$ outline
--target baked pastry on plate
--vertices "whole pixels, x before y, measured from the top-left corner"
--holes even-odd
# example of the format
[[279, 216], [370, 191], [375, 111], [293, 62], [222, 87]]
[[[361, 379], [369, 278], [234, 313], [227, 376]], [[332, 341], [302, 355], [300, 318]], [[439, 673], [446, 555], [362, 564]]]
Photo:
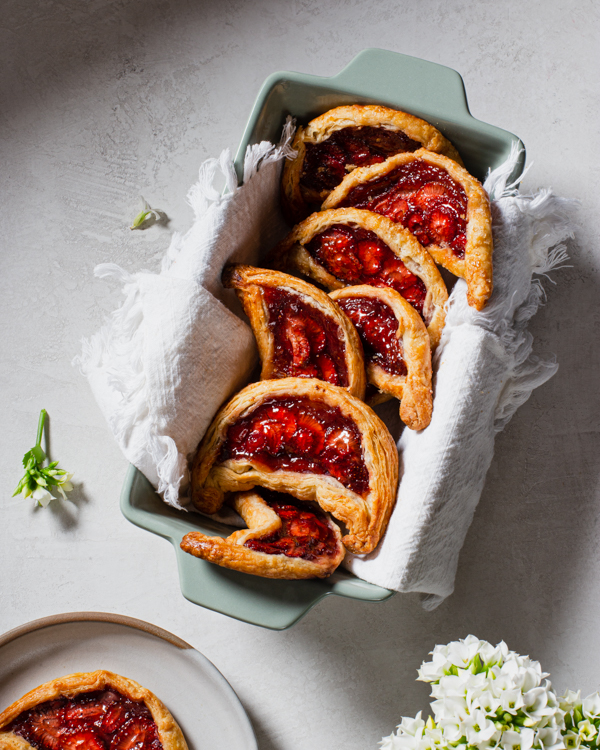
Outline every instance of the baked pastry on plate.
[[387, 427], [368, 406], [341, 388], [316, 379], [284, 378], [253, 383], [234, 396], [218, 413], [202, 441], [192, 464], [192, 501], [198, 509], [209, 514], [217, 511], [223, 503], [226, 492], [252, 490], [256, 485], [289, 494], [300, 500], [314, 501], [346, 526], [348, 532], [343, 538], [344, 547], [355, 553], [369, 552], [375, 547], [385, 529], [395, 500], [398, 477], [398, 452]]
[[267, 491], [260, 492], [250, 491], [238, 493], [234, 496], [233, 506], [247, 524], [247, 529], [235, 531], [227, 538], [209, 537], [199, 532], [190, 532], [183, 537], [181, 548], [185, 551], [221, 566], [264, 577], [286, 579], [300, 579], [329, 576], [340, 564], [345, 554], [338, 526], [320, 510], [286, 495]]
[[438, 344], [445, 321], [445, 304], [448, 298], [446, 286], [432, 258], [410, 232], [386, 217], [368, 211], [350, 208], [316, 212], [296, 226], [270, 253], [270, 263], [280, 269], [288, 268], [311, 278], [331, 290], [351, 285], [367, 284], [395, 289], [416, 309], [423, 319], [430, 336], [432, 349]]
[[75, 673], [48, 682], [32, 690], [0, 713], [0, 749], [7, 750], [115, 750], [187, 750], [187, 744], [177, 723], [163, 703], [151, 692], [132, 680], [104, 670], [88, 673]]
[[410, 429], [423, 430], [431, 422], [432, 408], [432, 373], [429, 337], [423, 321], [413, 307], [397, 292], [391, 288], [360, 285], [334, 291], [329, 294], [346, 313], [357, 329], [363, 343], [368, 379], [380, 392], [400, 399], [400, 418]]
[[380, 164], [355, 170], [332, 192], [323, 204], [324, 209], [343, 207], [358, 207], [386, 216], [406, 227], [431, 254], [436, 262], [467, 282], [469, 304], [479, 310], [483, 309], [492, 292], [492, 255], [493, 245], [489, 199], [481, 184], [462, 167], [451, 159], [424, 149], [411, 153], [399, 154]]
[[285, 161], [282, 179], [282, 201], [284, 213], [291, 224], [295, 224], [319, 208], [331, 190], [337, 186], [352, 169], [382, 162], [390, 156], [404, 152], [411, 152], [423, 147], [451, 158], [462, 164], [459, 154], [449, 141], [433, 126], [421, 119], [407, 113], [378, 105], [360, 105], [356, 104], [337, 107], [312, 120], [306, 128], [298, 127], [292, 146], [297, 152], [296, 159]]
[[346, 316], [325, 292], [306, 282], [284, 273], [241, 265], [226, 266], [223, 276], [224, 287], [234, 288], [250, 321], [258, 346], [262, 364], [261, 380], [289, 377], [317, 378], [348, 389], [356, 398], [364, 399], [366, 380], [361, 344], [355, 329]]

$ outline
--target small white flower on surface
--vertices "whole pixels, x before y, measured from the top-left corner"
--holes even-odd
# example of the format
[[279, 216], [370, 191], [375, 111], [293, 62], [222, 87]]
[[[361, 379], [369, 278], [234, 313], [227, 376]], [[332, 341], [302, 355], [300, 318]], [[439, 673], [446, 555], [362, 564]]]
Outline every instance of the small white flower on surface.
[[73, 490], [73, 486], [70, 481], [73, 475], [62, 469], [57, 469], [58, 461], [51, 462], [44, 467], [47, 457], [41, 446], [45, 422], [47, 415], [46, 409], [41, 409], [38, 424], [37, 441], [33, 448], [25, 454], [22, 461], [25, 473], [14, 491], [13, 496], [20, 494], [25, 498], [33, 497], [41, 507], [46, 507], [54, 497], [49, 490], [55, 486], [64, 499], [66, 497], [65, 492]]

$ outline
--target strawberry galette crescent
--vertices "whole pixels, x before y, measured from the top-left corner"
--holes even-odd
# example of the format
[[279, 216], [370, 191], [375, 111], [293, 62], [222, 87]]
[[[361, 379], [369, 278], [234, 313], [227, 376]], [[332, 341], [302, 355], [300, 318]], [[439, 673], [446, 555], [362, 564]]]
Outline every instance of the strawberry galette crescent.
[[432, 348], [437, 347], [445, 321], [445, 304], [448, 298], [446, 286], [432, 258], [409, 231], [388, 218], [369, 211], [352, 208], [316, 212], [299, 224], [272, 250], [268, 260], [276, 268], [293, 270], [311, 278], [331, 290], [361, 284], [392, 288], [405, 298], [422, 317], [429, 333]]
[[398, 452], [388, 429], [371, 408], [341, 388], [316, 379], [284, 378], [253, 383], [234, 396], [216, 416], [201, 444], [192, 465], [192, 502], [203, 512], [214, 513], [222, 506], [226, 492], [250, 490], [257, 486], [292, 495], [299, 500], [316, 502], [348, 528], [342, 542], [351, 552], [366, 553], [374, 549], [385, 529], [395, 500], [398, 477]]
[[360, 399], [364, 398], [366, 382], [362, 348], [355, 328], [338, 306], [321, 290], [306, 282], [284, 273], [241, 265], [227, 266], [223, 275], [223, 286], [234, 288], [250, 321], [258, 346], [262, 364], [261, 380], [291, 377], [317, 378], [348, 389], [350, 393]]
[[337, 107], [312, 120], [306, 128], [298, 127], [292, 146], [296, 151], [296, 158], [286, 161], [282, 177], [282, 206], [287, 219], [294, 224], [319, 208], [329, 193], [354, 169], [382, 162], [393, 155], [404, 152], [411, 152], [423, 147], [451, 158], [462, 164], [459, 154], [451, 143], [433, 126], [421, 119], [407, 113], [378, 105], [354, 105]]
[[483, 309], [492, 292], [492, 255], [493, 245], [489, 199], [481, 184], [453, 160], [425, 149], [393, 156], [383, 163], [358, 169], [349, 174], [324, 202], [323, 208], [356, 207], [383, 215], [407, 228], [431, 254], [436, 262], [467, 281], [469, 304], [479, 310]]
[[301, 579], [328, 576], [336, 569], [343, 559], [345, 553], [339, 528], [330, 518], [319, 509], [299, 501], [289, 496], [268, 491], [253, 491], [236, 493], [232, 505], [247, 524], [247, 529], [235, 531], [227, 538], [209, 537], [199, 532], [185, 534], [180, 547], [185, 551], [221, 566], [264, 577], [286, 579]]
[[154, 694], [134, 681], [111, 672], [101, 670], [89, 673], [75, 673], [48, 682], [34, 689], [15, 702], [0, 714], [0, 750], [6, 750], [135, 750], [187, 750], [187, 744], [179, 727], [170, 712]]
[[363, 344], [369, 382], [377, 387], [381, 393], [393, 396], [400, 400], [400, 418], [410, 429], [421, 430], [428, 426], [431, 420], [433, 403], [432, 394], [432, 372], [429, 336], [422, 320], [414, 308], [397, 292], [391, 288], [360, 285], [334, 291], [329, 294], [346, 313], [358, 331]]

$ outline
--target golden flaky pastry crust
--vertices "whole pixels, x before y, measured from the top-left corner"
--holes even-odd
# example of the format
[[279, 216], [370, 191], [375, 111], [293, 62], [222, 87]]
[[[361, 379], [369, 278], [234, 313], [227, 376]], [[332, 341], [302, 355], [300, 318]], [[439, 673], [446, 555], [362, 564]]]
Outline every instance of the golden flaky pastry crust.
[[150, 691], [133, 680], [105, 670], [100, 670], [92, 672], [72, 674], [52, 680], [32, 690], [3, 711], [0, 715], [0, 750], [26, 750], [32, 746], [16, 734], [2, 730], [22, 713], [42, 703], [60, 698], [72, 698], [79, 694], [112, 688], [133, 701], [143, 701], [153, 717], [164, 750], [187, 750], [188, 746], [178, 725], [166, 706]]
[[312, 561], [298, 557], [289, 557], [284, 554], [269, 554], [243, 546], [250, 539], [262, 539], [278, 531], [282, 524], [281, 519], [256, 491], [248, 491], [235, 494], [233, 506], [247, 525], [247, 529], [235, 531], [227, 538], [209, 537], [199, 532], [192, 532], [185, 535], [181, 543], [181, 548], [186, 552], [224, 567], [263, 577], [285, 579], [304, 579], [317, 577], [322, 578], [329, 576], [341, 564], [345, 553], [339, 528], [328, 516], [324, 519], [334, 534], [337, 544], [333, 555], [322, 555]]
[[[379, 105], [360, 105], [356, 104], [337, 107], [312, 120], [305, 128], [298, 127], [291, 147], [298, 153], [293, 160], [286, 160], [283, 171], [281, 188], [283, 212], [291, 225], [303, 219], [313, 210], [310, 206], [320, 205], [328, 195], [328, 191], [315, 192], [303, 187], [300, 183], [306, 150], [306, 144], [319, 144], [326, 140], [336, 131], [346, 128], [377, 127], [396, 132], [402, 132], [407, 136], [432, 152], [440, 153], [462, 164], [462, 160], [455, 147], [434, 127], [422, 119], [401, 111], [392, 109]], [[347, 170], [353, 169], [352, 165], [346, 165]]]
[[[347, 526], [348, 534], [342, 539], [346, 548], [355, 553], [367, 553], [374, 549], [385, 529], [395, 501], [398, 478], [398, 452], [388, 429], [370, 407], [349, 394], [346, 390], [315, 379], [286, 378], [278, 380], [262, 381], [248, 386], [235, 396], [218, 413], [205, 436], [192, 463], [192, 501], [199, 510], [208, 513], [217, 512], [224, 500], [224, 493], [249, 490], [259, 486], [289, 494], [301, 500], [317, 502], [322, 508]], [[364, 497], [343, 486], [337, 479], [328, 475], [295, 472], [288, 470], [272, 470], [251, 459], [228, 459], [219, 463], [218, 456], [229, 427], [250, 414], [266, 400], [279, 397], [305, 397], [340, 409], [341, 413], [355, 423], [361, 437], [363, 459], [369, 475], [369, 489]]]
[[437, 346], [445, 323], [446, 312], [445, 307], [448, 297], [447, 289], [433, 259], [409, 231], [386, 217], [364, 210], [352, 208], [339, 208], [315, 213], [296, 226], [270, 253], [269, 262], [277, 268], [294, 270], [313, 279], [330, 290], [344, 288], [346, 284], [328, 272], [304, 247], [317, 235], [334, 225], [340, 224], [365, 229], [377, 235], [404, 264], [408, 270], [422, 280], [426, 288], [426, 296], [423, 308], [423, 317], [429, 334], [432, 350]]
[[233, 265], [226, 267], [223, 276], [223, 285], [228, 288], [234, 288], [250, 321], [257, 343], [262, 364], [261, 380], [265, 380], [287, 376], [277, 374], [274, 364], [274, 338], [269, 326], [269, 315], [262, 291], [264, 287], [272, 287], [286, 291], [300, 298], [300, 301], [316, 309], [338, 328], [340, 341], [343, 345], [348, 377], [348, 389], [350, 393], [360, 399], [364, 398], [366, 383], [365, 371], [361, 343], [354, 327], [345, 314], [331, 300], [328, 295], [311, 284], [290, 275], [273, 270], [241, 265]]
[[355, 298], [368, 298], [377, 299], [391, 309], [398, 321], [398, 337], [402, 342], [403, 358], [407, 371], [406, 375], [395, 375], [388, 372], [378, 364], [367, 361], [367, 373], [369, 382], [376, 386], [382, 393], [390, 394], [400, 400], [400, 418], [410, 429], [421, 430], [428, 426], [431, 420], [433, 406], [431, 353], [428, 333], [421, 318], [413, 307], [394, 289], [360, 285], [333, 291], [329, 295], [336, 301]]
[[425, 149], [421, 149], [411, 153], [405, 153], [391, 157], [383, 163], [353, 170], [330, 194], [323, 205], [323, 209], [332, 209], [343, 204], [351, 190], [357, 186], [381, 177], [403, 165], [420, 160], [446, 171], [454, 181], [461, 185], [467, 195], [466, 234], [467, 239], [464, 258], [458, 258], [449, 247], [432, 243], [427, 246], [427, 250], [438, 264], [467, 281], [469, 305], [478, 310], [482, 310], [493, 291], [493, 274], [492, 261], [493, 245], [489, 199], [481, 183], [453, 160]]

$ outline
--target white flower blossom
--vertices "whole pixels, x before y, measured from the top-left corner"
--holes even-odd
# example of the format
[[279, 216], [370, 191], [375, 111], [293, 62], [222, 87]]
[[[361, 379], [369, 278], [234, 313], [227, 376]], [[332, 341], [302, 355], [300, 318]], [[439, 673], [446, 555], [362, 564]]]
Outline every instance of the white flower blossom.
[[593, 720], [600, 719], [600, 696], [597, 692], [588, 696], [582, 701], [582, 714], [588, 719]]
[[52, 494], [46, 489], [44, 487], [38, 486], [31, 494], [32, 498], [43, 507], [47, 507], [51, 500], [54, 499]]

